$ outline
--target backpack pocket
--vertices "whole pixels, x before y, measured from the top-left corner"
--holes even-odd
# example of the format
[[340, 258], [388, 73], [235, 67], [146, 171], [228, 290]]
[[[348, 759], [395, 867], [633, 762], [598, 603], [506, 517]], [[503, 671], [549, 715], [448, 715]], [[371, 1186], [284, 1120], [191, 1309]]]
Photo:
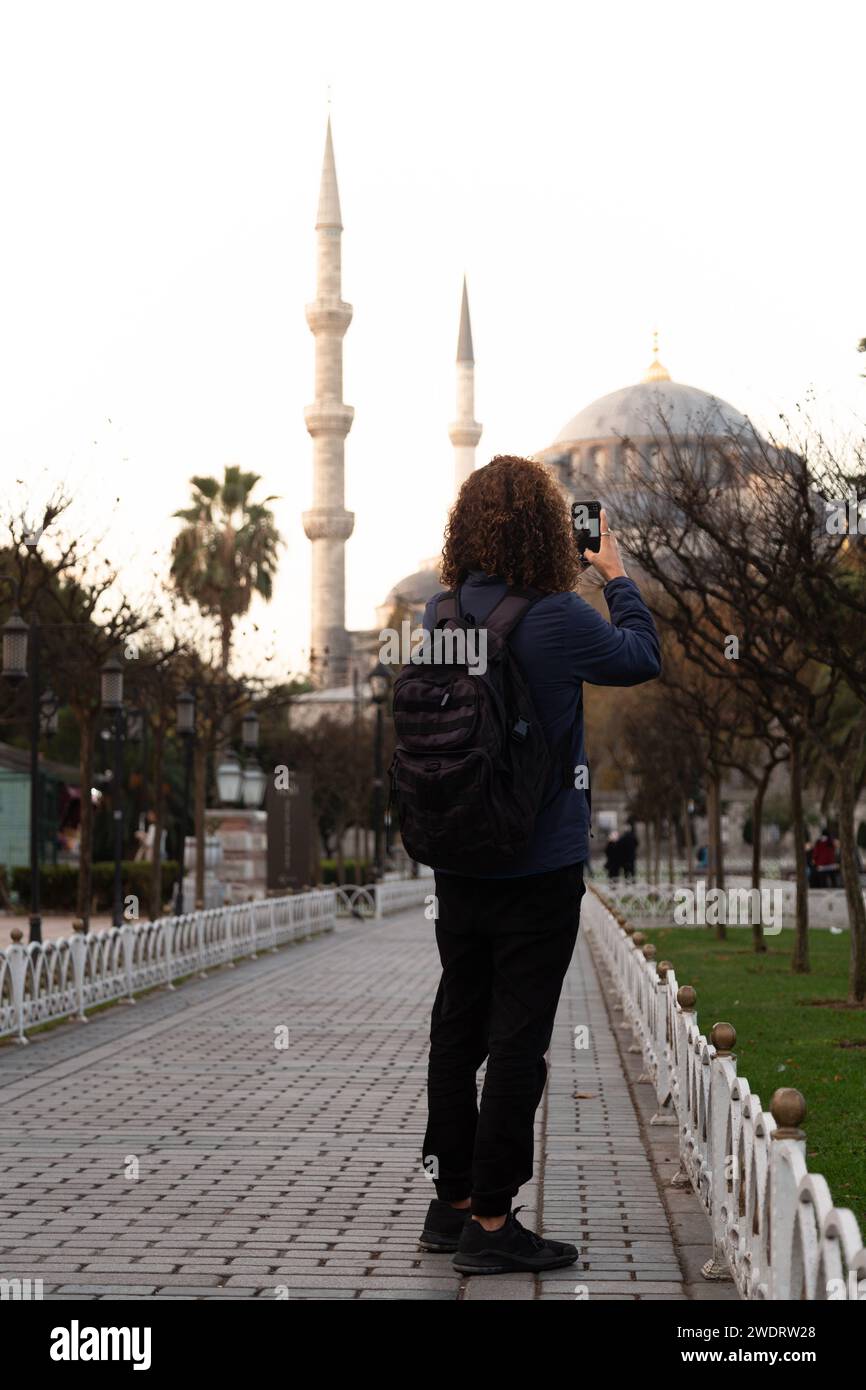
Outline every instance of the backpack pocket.
[[463, 752], [433, 751], [419, 755], [398, 747], [391, 766], [392, 791], [399, 810], [400, 833], [409, 855], [420, 862], [442, 867], [460, 863], [472, 864], [496, 847], [502, 837], [502, 827], [493, 792], [491, 758], [484, 750], [473, 749]]
[[479, 688], [476, 677], [457, 673], [451, 675], [447, 682], [433, 680], [424, 675], [403, 677], [399, 686], [395, 686], [393, 710], [395, 730], [398, 740], [406, 749], [420, 753], [442, 751], [464, 747], [472, 743], [479, 722], [480, 710]]

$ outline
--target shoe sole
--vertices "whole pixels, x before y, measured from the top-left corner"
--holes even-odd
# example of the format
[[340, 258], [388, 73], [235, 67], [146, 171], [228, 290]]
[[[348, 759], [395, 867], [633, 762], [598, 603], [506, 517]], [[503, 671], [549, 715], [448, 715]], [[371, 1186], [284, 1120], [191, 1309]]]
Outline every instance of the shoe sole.
[[458, 1250], [459, 1238], [451, 1239], [428, 1235], [425, 1231], [419, 1239], [418, 1244], [420, 1249], [429, 1253], [454, 1253]]
[[547, 1270], [566, 1267], [575, 1263], [580, 1259], [580, 1251], [574, 1256], [566, 1255], [538, 1264], [515, 1261], [511, 1263], [492, 1264], [488, 1263], [471, 1263], [468, 1258], [460, 1261], [453, 1259], [452, 1265], [456, 1272], [469, 1274], [542, 1273]]

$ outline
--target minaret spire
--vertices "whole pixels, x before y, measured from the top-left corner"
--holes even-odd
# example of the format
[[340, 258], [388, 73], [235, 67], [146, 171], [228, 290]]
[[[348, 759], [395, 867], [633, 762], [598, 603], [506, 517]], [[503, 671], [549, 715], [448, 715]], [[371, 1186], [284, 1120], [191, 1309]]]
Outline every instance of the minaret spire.
[[456, 365], [457, 418], [449, 427], [449, 436], [454, 447], [455, 463], [455, 496], [465, 480], [475, 468], [475, 449], [481, 437], [482, 427], [474, 418], [474, 357], [466, 277], [464, 276], [462, 294]]
[[349, 641], [345, 626], [345, 543], [354, 528], [354, 516], [344, 508], [344, 442], [353, 420], [354, 409], [343, 402], [342, 339], [352, 319], [352, 306], [341, 299], [341, 213], [329, 115], [327, 125], [316, 222], [317, 244], [317, 296], [306, 308], [306, 319], [315, 339], [315, 402], [304, 409], [306, 426], [313, 439], [313, 507], [303, 515], [304, 530], [312, 545], [311, 672], [316, 686], [341, 686], [349, 681]]

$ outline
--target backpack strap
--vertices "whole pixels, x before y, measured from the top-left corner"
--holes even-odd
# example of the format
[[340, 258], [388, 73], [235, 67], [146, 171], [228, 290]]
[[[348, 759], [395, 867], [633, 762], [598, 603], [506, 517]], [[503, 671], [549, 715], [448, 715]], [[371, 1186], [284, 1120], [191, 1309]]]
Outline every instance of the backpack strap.
[[459, 595], [453, 591], [449, 591], [438, 599], [435, 612], [434, 628], [444, 626], [446, 622], [450, 621], [456, 624], [461, 617], [459, 609]]
[[484, 625], [494, 640], [494, 648], [498, 651], [531, 607], [544, 596], [539, 590], [528, 588], [509, 587], [506, 592], [487, 616]]

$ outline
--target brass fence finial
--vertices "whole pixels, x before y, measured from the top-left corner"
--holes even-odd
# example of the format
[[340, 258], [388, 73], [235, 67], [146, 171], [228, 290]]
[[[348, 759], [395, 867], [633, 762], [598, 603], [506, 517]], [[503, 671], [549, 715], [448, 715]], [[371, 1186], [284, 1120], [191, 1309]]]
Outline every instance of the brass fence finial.
[[677, 1001], [681, 1009], [685, 1012], [694, 1012], [696, 1001], [696, 992], [692, 986], [684, 985], [679, 988], [677, 995]]
[[736, 1031], [731, 1023], [723, 1022], [717, 1022], [713, 1027], [710, 1034], [710, 1040], [715, 1047], [717, 1056], [732, 1056], [734, 1047], [736, 1043]]
[[801, 1092], [795, 1088], [786, 1087], [777, 1089], [770, 1100], [770, 1111], [776, 1123], [776, 1128], [772, 1136], [775, 1140], [787, 1138], [798, 1139], [806, 1138], [800, 1127], [806, 1115], [806, 1102]]

